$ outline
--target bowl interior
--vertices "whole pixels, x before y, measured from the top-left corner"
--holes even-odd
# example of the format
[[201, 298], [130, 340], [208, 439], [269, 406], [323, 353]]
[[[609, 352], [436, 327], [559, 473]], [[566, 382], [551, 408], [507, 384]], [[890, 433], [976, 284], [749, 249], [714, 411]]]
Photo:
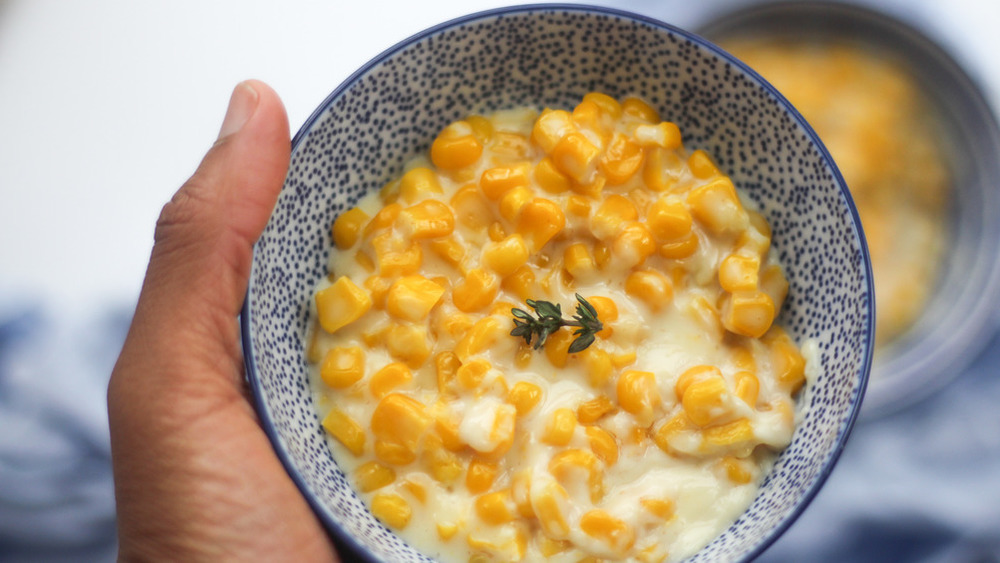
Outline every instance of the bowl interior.
[[896, 341], [878, 350], [865, 399], [865, 416], [888, 414], [928, 395], [960, 373], [992, 337], [997, 327], [997, 311], [1000, 300], [1000, 215], [995, 211], [1000, 203], [1000, 158], [1000, 132], [996, 119], [977, 85], [958, 62], [927, 36], [903, 21], [871, 9], [838, 2], [809, 2], [796, 1], [755, 4], [715, 17], [698, 28], [699, 33], [713, 40], [756, 34], [819, 41], [830, 40], [845, 41], [876, 50], [900, 63], [914, 79], [936, 116], [950, 168], [952, 189], [947, 246], [936, 289], [916, 323]]
[[367, 511], [332, 459], [310, 395], [303, 346], [314, 284], [326, 273], [331, 246], [329, 229], [335, 216], [400, 172], [405, 161], [427, 148], [437, 131], [450, 122], [470, 114], [523, 105], [571, 107], [588, 91], [599, 90], [616, 97], [638, 94], [680, 127], [686, 146], [706, 149], [760, 208], [773, 227], [773, 244], [792, 284], [780, 321], [797, 340], [817, 342], [822, 365], [820, 377], [800, 400], [808, 406], [790, 447], [782, 454], [751, 508], [694, 560], [738, 559], [758, 554], [791, 523], [826, 478], [850, 430], [865, 387], [872, 349], [871, 275], [854, 207], [831, 160], [804, 121], [766, 83], [704, 40], [655, 21], [617, 11], [571, 6], [516, 7], [475, 15], [435, 27], [392, 48], [361, 69], [327, 99], [296, 136], [289, 173], [271, 219], [256, 246], [249, 290], [242, 318], [247, 367], [261, 419], [287, 469], [328, 528], [339, 540], [376, 560], [415, 561], [426, 559], [380, 525]]

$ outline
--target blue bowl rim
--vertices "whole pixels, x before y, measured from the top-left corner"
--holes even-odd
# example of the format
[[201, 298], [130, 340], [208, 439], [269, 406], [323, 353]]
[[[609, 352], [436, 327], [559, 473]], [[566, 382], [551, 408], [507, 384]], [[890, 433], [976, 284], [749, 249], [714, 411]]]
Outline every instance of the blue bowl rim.
[[[850, 213], [862, 255], [868, 296], [874, 295], [871, 263], [867, 244], [856, 206], [840, 172], [828, 151], [812, 128], [789, 101], [755, 71], [716, 45], [697, 34], [645, 15], [609, 7], [575, 4], [540, 3], [510, 6], [480, 11], [446, 21], [414, 34], [383, 51], [353, 73], [331, 92], [306, 120], [291, 141], [292, 154], [322, 115], [354, 82], [394, 54], [416, 42], [445, 30], [470, 22], [504, 15], [539, 12], [577, 12], [611, 16], [638, 22], [679, 35], [707, 49], [744, 72], [767, 90], [804, 130], [829, 166]], [[270, 417], [269, 411], [261, 393], [252, 340], [252, 324], [249, 307], [252, 282], [250, 278], [240, 316], [245, 371], [261, 427], [274, 447], [275, 452], [291, 478], [326, 529], [335, 538], [335, 547], [351, 549], [353, 555], [374, 563], [378, 561], [359, 541], [328, 514], [328, 508], [310, 491], [301, 475], [281, 445], [282, 441]], [[788, 530], [813, 500], [828, 478], [839, 459], [858, 417], [871, 370], [874, 345], [875, 302], [868, 297], [869, 313], [865, 330], [866, 346], [855, 399], [838, 433], [837, 443], [817, 476], [796, 507], [751, 550], [740, 560], [747, 563], [758, 557]]]

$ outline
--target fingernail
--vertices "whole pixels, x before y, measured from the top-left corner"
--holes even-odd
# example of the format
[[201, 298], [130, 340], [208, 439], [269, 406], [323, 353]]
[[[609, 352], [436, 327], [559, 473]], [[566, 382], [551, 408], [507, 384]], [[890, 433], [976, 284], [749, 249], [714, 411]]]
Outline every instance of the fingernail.
[[258, 103], [258, 95], [249, 82], [242, 82], [235, 87], [232, 94], [224, 121], [221, 127], [218, 139], [224, 138], [239, 131], [251, 117]]

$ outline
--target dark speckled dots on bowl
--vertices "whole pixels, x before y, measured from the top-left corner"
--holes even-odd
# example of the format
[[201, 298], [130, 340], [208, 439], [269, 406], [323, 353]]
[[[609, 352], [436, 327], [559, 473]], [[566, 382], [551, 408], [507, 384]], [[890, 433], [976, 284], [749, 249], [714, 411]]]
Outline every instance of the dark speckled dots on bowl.
[[616, 97], [638, 94], [681, 128], [686, 146], [706, 149], [765, 214], [773, 227], [773, 245], [790, 279], [790, 293], [780, 320], [795, 338], [816, 340], [822, 364], [818, 381], [803, 398], [809, 412], [748, 511], [692, 560], [702, 561], [739, 560], [756, 556], [784, 531], [811, 500], [834, 465], [855, 418], [870, 368], [872, 337], [871, 274], [856, 213], [837, 170], [811, 130], [779, 95], [750, 71], [698, 37], [655, 21], [621, 12], [590, 7], [538, 6], [511, 8], [474, 15], [438, 26], [392, 47], [356, 73], [328, 97], [295, 137], [290, 170], [273, 215], [255, 249], [251, 280], [242, 320], [248, 372], [261, 420], [286, 468], [335, 538], [371, 560], [416, 561], [427, 560], [372, 518], [332, 459], [308, 389], [304, 344], [314, 286], [326, 271], [331, 246], [329, 229], [336, 215], [401, 171], [404, 162], [428, 148], [434, 134], [451, 121], [475, 113], [524, 105], [572, 108], [588, 91], [602, 91]]

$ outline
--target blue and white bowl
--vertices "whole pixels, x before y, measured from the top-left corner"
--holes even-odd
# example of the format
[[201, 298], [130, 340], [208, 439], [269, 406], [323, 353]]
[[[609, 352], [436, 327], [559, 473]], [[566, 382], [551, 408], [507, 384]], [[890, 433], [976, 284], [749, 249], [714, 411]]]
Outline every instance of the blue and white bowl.
[[395, 45], [355, 73], [320, 105], [294, 138], [290, 170], [272, 216], [255, 249], [249, 289], [242, 317], [246, 366], [262, 424], [289, 473], [338, 544], [353, 555], [369, 560], [424, 561], [428, 560], [371, 517], [332, 457], [310, 393], [304, 347], [313, 289], [326, 272], [331, 249], [330, 226], [337, 215], [399, 173], [407, 160], [427, 150], [436, 132], [452, 121], [470, 114], [523, 105], [571, 107], [588, 91], [602, 91], [616, 97], [639, 95], [680, 126], [687, 148], [704, 148], [760, 208], [773, 227], [773, 244], [791, 284], [780, 321], [795, 339], [816, 341], [822, 366], [817, 381], [799, 398], [808, 407], [789, 447], [782, 453], [751, 507], [692, 561], [740, 560], [755, 557], [788, 528], [819, 490], [838, 458], [857, 415], [869, 373], [873, 342], [873, 308], [870, 264], [856, 211], [837, 169], [819, 140], [793, 108], [760, 77], [713, 45], [689, 33], [654, 20], [616, 10], [562, 5], [512, 7], [468, 16], [435, 27]]

